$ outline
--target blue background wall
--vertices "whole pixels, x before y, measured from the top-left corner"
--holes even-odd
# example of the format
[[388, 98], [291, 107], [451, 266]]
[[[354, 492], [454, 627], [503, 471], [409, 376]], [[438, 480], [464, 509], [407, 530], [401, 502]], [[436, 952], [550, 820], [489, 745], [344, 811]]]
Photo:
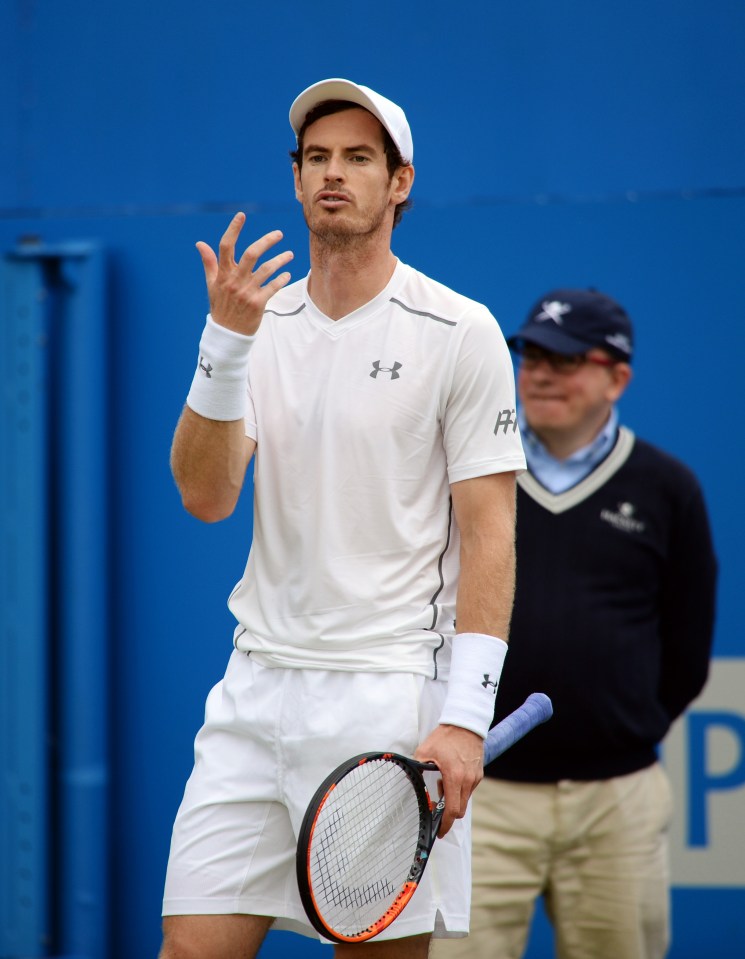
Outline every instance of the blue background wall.
[[[280, 227], [295, 254], [294, 277], [307, 271], [307, 240], [290, 179], [288, 105], [303, 87], [326, 76], [348, 76], [398, 100], [410, 116], [416, 148], [415, 207], [396, 232], [394, 248], [403, 260], [490, 306], [507, 333], [514, 331], [534, 298], [556, 285], [594, 285], [623, 301], [637, 325], [636, 378], [622, 406], [623, 418], [634, 430], [689, 462], [705, 484], [722, 571], [715, 655], [745, 657], [738, 602], [743, 517], [742, 364], [745, 292], [745, 6], [741, 0], [629, 0], [617, 6], [582, 0], [379, 3], [360, 7], [222, 0], [219, 4], [66, 0], [3, 0], [0, 38], [0, 252], [14, 250], [21, 237], [38, 236], [46, 245], [87, 239], [101, 245], [107, 263], [109, 365], [108, 457], [110, 513], [111, 614], [99, 632], [109, 651], [108, 694], [111, 750], [108, 956], [154, 956], [159, 942], [159, 902], [172, 818], [191, 764], [191, 747], [209, 687], [221, 677], [232, 639], [225, 598], [242, 571], [251, 531], [249, 495], [229, 523], [205, 527], [182, 512], [167, 466], [171, 435], [190, 382], [207, 301], [195, 240], [216, 243], [233, 211], [247, 211], [249, 238]], [[745, 945], [745, 865], [740, 886], [677, 889], [673, 958], [738, 953]], [[545, 928], [538, 925], [530, 956], [551, 955]], [[287, 946], [278, 935], [265, 946], [267, 956]], [[295, 954], [320, 950], [297, 939]]]

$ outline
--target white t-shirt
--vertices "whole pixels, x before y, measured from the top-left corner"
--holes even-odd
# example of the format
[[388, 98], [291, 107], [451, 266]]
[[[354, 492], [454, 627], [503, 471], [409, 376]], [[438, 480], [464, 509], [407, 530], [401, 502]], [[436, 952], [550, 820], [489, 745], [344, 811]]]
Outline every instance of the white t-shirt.
[[266, 666], [412, 672], [445, 679], [453, 631], [459, 560], [459, 537], [452, 513], [449, 484], [481, 475], [526, 469], [516, 418], [512, 365], [501, 330], [487, 309], [399, 262], [388, 285], [378, 296], [354, 312], [334, 322], [318, 310], [309, 297], [307, 277], [272, 297], [250, 355], [246, 431], [255, 441], [253, 541], [243, 577], [230, 597], [229, 607], [238, 621], [234, 644]]

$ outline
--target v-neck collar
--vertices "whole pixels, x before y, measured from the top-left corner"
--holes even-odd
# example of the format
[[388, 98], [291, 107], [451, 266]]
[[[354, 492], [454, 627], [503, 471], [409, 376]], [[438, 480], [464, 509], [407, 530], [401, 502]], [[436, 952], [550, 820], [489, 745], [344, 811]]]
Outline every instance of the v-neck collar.
[[617, 442], [606, 458], [586, 477], [570, 489], [558, 494], [552, 493], [538, 482], [532, 474], [526, 472], [517, 477], [517, 481], [521, 488], [538, 504], [554, 514], [560, 514], [583, 502], [604, 485], [626, 462], [634, 446], [635, 437], [632, 431], [622, 425], [618, 432]]
[[409, 268], [398, 259], [392, 275], [386, 286], [372, 299], [354, 311], [336, 320], [331, 319], [318, 308], [309, 295], [308, 288], [310, 273], [306, 276], [304, 296], [309, 319], [318, 328], [328, 335], [335, 338], [342, 335], [347, 331], [354, 329], [382, 311], [398, 292], [406, 280]]

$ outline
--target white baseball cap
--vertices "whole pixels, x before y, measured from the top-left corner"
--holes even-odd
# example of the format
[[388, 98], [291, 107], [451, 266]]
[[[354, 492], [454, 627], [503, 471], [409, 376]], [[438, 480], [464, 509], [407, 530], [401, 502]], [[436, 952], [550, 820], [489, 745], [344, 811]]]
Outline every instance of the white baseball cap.
[[317, 82], [306, 89], [293, 101], [289, 115], [290, 123], [297, 137], [302, 126], [309, 112], [320, 103], [329, 100], [342, 100], [352, 102], [366, 109], [376, 117], [387, 130], [398, 149], [404, 161], [408, 164], [413, 162], [413, 141], [409, 125], [403, 110], [396, 104], [367, 87], [342, 78], [332, 78]]

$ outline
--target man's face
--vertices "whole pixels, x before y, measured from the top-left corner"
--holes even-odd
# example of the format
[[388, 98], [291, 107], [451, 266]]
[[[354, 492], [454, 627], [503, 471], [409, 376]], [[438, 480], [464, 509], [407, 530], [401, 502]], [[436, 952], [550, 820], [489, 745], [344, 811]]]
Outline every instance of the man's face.
[[532, 362], [520, 361], [517, 382], [518, 395], [528, 423], [540, 438], [553, 439], [572, 437], [589, 441], [607, 420], [611, 408], [624, 391], [632, 373], [627, 363], [607, 365], [608, 357], [602, 350], [591, 349], [585, 354], [588, 359], [570, 373], [553, 368], [549, 357], [535, 350]]
[[304, 137], [302, 170], [298, 170], [297, 163], [293, 166], [297, 199], [302, 203], [305, 219], [310, 231], [324, 240], [346, 242], [350, 237], [368, 235], [380, 229], [388, 219], [391, 226], [396, 203], [401, 202], [397, 197], [398, 181], [389, 176], [383, 142], [382, 128], [378, 120], [362, 108], [353, 108], [321, 118], [307, 127]]

